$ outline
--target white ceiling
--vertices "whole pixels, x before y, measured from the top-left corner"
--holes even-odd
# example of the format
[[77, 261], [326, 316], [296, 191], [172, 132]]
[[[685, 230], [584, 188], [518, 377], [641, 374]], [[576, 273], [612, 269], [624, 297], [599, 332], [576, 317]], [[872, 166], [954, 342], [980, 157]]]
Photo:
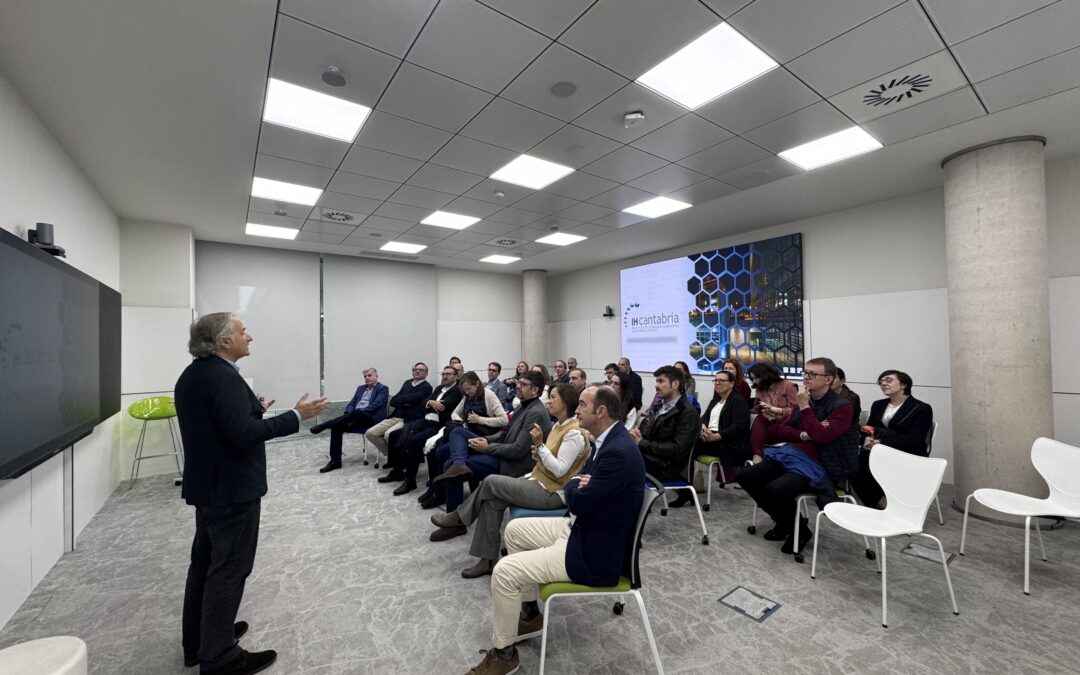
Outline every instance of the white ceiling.
[[[939, 186], [939, 160], [956, 149], [1010, 135], [1045, 134], [1050, 159], [1080, 153], [1076, 120], [1080, 95], [1080, 0], [752, 0], [233, 0], [117, 0], [77, 3], [54, 0], [6, 0], [0, 4], [0, 71], [14, 84], [121, 217], [189, 225], [200, 239], [349, 254], [368, 254], [390, 239], [429, 245], [419, 256], [393, 256], [448, 266], [511, 272], [542, 267], [555, 273], [749, 230]], [[633, 82], [635, 77], [725, 19], [782, 66], [691, 113]], [[353, 145], [260, 122], [268, 75], [375, 108]], [[775, 153], [856, 123], [887, 146], [879, 151], [806, 173]], [[523, 151], [572, 166], [578, 171], [539, 192], [486, 178]], [[314, 209], [249, 198], [252, 175], [326, 188]], [[651, 221], [619, 210], [659, 194], [690, 201], [696, 208]], [[483, 218], [463, 232], [417, 224], [435, 208]], [[296, 242], [280, 242], [243, 235], [245, 221], [301, 228]], [[534, 243], [555, 228], [590, 238], [565, 249]], [[496, 251], [524, 258], [504, 269], [477, 262]], [[891, 99], [917, 74], [930, 78], [911, 98]], [[319, 76], [331, 64], [345, 74], [346, 86], [328, 87]], [[644, 124], [624, 129], [621, 116], [632, 109], [646, 112]], [[558, 81], [574, 82], [576, 94], [560, 99], [548, 90]]]

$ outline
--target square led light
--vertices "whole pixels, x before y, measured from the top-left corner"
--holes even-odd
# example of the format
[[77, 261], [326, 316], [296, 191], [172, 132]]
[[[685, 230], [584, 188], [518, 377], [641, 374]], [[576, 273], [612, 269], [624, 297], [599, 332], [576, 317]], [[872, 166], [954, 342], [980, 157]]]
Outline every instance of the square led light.
[[638, 78], [637, 82], [692, 110], [732, 90], [774, 68], [779, 64], [726, 23], [721, 23], [667, 58]]
[[267, 237], [291, 240], [295, 239], [299, 233], [298, 229], [282, 227], [251, 223], [247, 223], [245, 231], [246, 235]]
[[520, 260], [521, 258], [517, 257], [500, 255], [491, 255], [479, 260], [482, 262], [500, 264], [509, 264]]
[[535, 240], [536, 242], [546, 244], [558, 246], [564, 246], [576, 243], [587, 239], [584, 236], [568, 234], [568, 233], [557, 232]]
[[459, 230], [464, 229], [479, 221], [479, 218], [441, 211], [435, 211], [420, 222], [423, 224]]
[[523, 154], [491, 175], [490, 178], [533, 189], [541, 189], [573, 172], [573, 168], [562, 165], [556, 163]]
[[404, 242], [391, 241], [383, 245], [380, 250], [392, 252], [396, 252], [410, 254], [414, 254], [426, 248], [426, 245], [404, 243]]
[[269, 78], [263, 120], [268, 122], [351, 143], [355, 138], [371, 110], [365, 106], [282, 81], [274, 78]]
[[257, 177], [254, 177], [252, 187], [251, 195], [272, 200], [314, 206], [322, 195], [322, 189]]
[[691, 204], [661, 196], [629, 207], [622, 210], [624, 212], [642, 216], [648, 218], [655, 218], [682, 210], [691, 207]]
[[880, 148], [882, 144], [872, 137], [860, 127], [854, 126], [848, 129], [829, 135], [779, 153], [780, 157], [801, 167], [806, 170], [812, 169]]

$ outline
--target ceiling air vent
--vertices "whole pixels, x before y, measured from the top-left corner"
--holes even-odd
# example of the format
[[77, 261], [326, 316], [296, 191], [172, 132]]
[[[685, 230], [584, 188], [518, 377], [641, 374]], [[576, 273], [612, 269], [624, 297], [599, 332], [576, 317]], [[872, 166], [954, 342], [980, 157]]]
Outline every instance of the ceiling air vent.
[[351, 214], [341, 211], [329, 210], [322, 210], [322, 218], [325, 220], [344, 223], [349, 223], [355, 220]]
[[926, 90], [932, 82], [932, 78], [928, 75], [914, 74], [890, 80], [887, 84], [883, 83], [871, 89], [863, 98], [863, 102], [868, 106], [887, 106], [894, 103], [903, 102]]
[[501, 237], [485, 242], [489, 245], [505, 248], [512, 248], [520, 245], [524, 243], [524, 241], [506, 237]]

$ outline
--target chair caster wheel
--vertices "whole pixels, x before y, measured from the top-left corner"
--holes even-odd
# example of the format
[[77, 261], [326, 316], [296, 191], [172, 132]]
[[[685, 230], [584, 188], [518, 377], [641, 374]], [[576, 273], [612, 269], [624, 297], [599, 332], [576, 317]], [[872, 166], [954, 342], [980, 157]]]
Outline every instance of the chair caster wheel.
[[710, 506], [709, 504], [705, 504], [703, 505], [702, 506], [702, 510], [707, 512], [710, 510]]
[[797, 554], [794, 554], [794, 559], [796, 563], [803, 564], [804, 562], [804, 558], [803, 554], [799, 553], [795, 553]]
[[379, 463], [376, 462], [373, 466], [374, 469], [379, 469], [380, 467]]
[[707, 535], [702, 536], [702, 544], [707, 546], [708, 544], [709, 546], [709, 539]]
[[615, 615], [622, 615], [624, 610], [624, 603], [615, 603], [612, 610]]
[[370, 464], [369, 463], [367, 460], [364, 460], [362, 464], [366, 466]]
[[667, 516], [668, 514], [668, 509], [664, 508], [665, 509], [661, 509], [660, 514], [662, 516]]
[[752, 526], [748, 526], [747, 531], [750, 535], [756, 535], [757, 530], [756, 526], [750, 525]]
[[870, 549], [866, 549], [865, 551], [865, 555], [867, 559], [872, 560], [876, 560], [876, 553], [874, 550]]

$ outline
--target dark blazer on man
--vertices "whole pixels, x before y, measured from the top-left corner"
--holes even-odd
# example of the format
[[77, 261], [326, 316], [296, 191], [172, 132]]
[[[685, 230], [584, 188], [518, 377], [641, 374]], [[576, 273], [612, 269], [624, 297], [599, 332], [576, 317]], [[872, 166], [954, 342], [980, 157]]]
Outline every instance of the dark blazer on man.
[[185, 454], [182, 494], [187, 503], [196, 506], [221, 506], [258, 499], [267, 493], [265, 444], [266, 440], [295, 433], [299, 428], [299, 419], [293, 410], [264, 420], [260, 402], [234, 366], [218, 356], [195, 358], [176, 382], [174, 397]]
[[[389, 395], [388, 387], [384, 384], [378, 382], [374, 385], [372, 394], [366, 407], [361, 410], [367, 412], [371, 417], [373, 423], [377, 423], [386, 418]], [[346, 414], [354, 411], [360, 403], [367, 389], [367, 385], [363, 384], [358, 387], [353, 397], [347, 405], [345, 409]]]
[[[722, 436], [719, 441], [708, 442], [698, 439], [695, 448], [695, 454], [702, 454], [720, 457], [722, 467], [742, 466], [752, 455], [749, 436], [750, 419], [749, 406], [746, 400], [733, 390], [720, 412], [717, 432]], [[713, 410], [719, 400], [714, 397], [700, 418], [701, 425], [708, 425]]]
[[632, 369], [627, 373], [630, 379], [630, 400], [636, 409], [641, 410], [643, 403], [643, 385], [641, 376]]
[[875, 438], [883, 444], [911, 454], [926, 456], [928, 452], [927, 442], [933, 419], [932, 406], [909, 396], [896, 412], [887, 426], [882, 423], [882, 417], [890, 399], [881, 399], [873, 402], [867, 424], [875, 429]]
[[624, 565], [625, 557], [641, 507], [644, 490], [645, 468], [640, 453], [631, 436], [621, 423], [616, 422], [606, 436], [601, 447], [593, 451], [578, 475], [590, 475], [590, 481], [586, 487], [579, 488], [579, 477], [572, 478], [565, 487], [564, 493], [567, 506], [574, 519], [567, 544], [565, 564], [570, 580], [575, 583], [594, 586], [610, 586], [616, 584]]
[[531, 454], [531, 438], [530, 431], [535, 423], [540, 426], [543, 436], [546, 437], [552, 426], [551, 418], [544, 404], [536, 397], [521, 404], [514, 413], [509, 424], [504, 430], [486, 437], [489, 443], [487, 453], [500, 459], [500, 474], [517, 477], [527, 474], [535, 464]]
[[433, 391], [430, 383], [424, 380], [414, 386], [413, 380], [409, 379], [403, 383], [398, 393], [391, 397], [389, 403], [393, 408], [393, 416], [406, 422], [422, 418], [425, 412], [424, 404]]
[[664, 414], [660, 414], [662, 403], [652, 407], [648, 415], [639, 427], [642, 437], [638, 445], [648, 472], [660, 481], [672, 481], [686, 478], [690, 455], [700, 431], [700, 417], [697, 411], [685, 396], [681, 396], [671, 410]]
[[[437, 413], [439, 417], [438, 424], [444, 426], [450, 422], [452, 413], [461, 401], [463, 394], [461, 389], [457, 382], [449, 387], [445, 387], [446, 392], [442, 397], [441, 402], [444, 406], [443, 410]], [[440, 394], [445, 390], [441, 384], [433, 390], [427, 399], [427, 401], [432, 401], [437, 400]], [[426, 400], [422, 408], [423, 414], [419, 417], [424, 418], [427, 413], [436, 411], [426, 409]]]

